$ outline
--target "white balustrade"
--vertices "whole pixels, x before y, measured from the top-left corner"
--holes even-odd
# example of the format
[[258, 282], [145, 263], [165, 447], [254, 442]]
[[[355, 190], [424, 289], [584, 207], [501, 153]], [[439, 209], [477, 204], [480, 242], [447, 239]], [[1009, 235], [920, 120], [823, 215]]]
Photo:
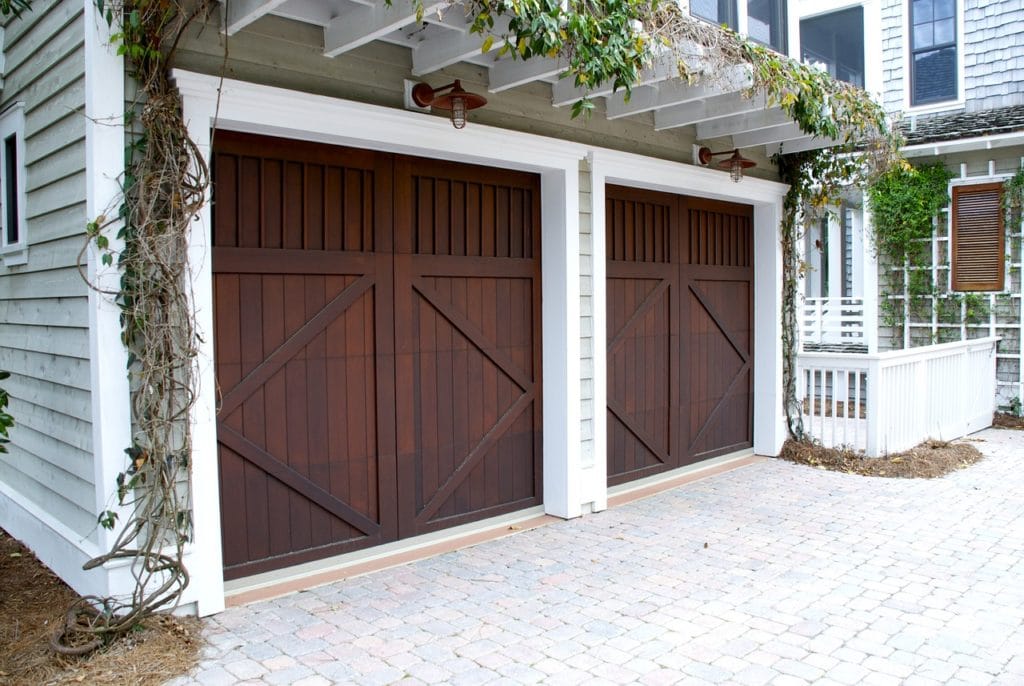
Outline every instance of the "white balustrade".
[[866, 348], [867, 342], [865, 330], [865, 307], [863, 298], [848, 298], [806, 297], [800, 317], [800, 339], [804, 350], [826, 346], [831, 347], [861, 346]]
[[802, 410], [805, 431], [827, 447], [847, 446], [875, 456], [907, 449], [929, 438], [949, 441], [990, 425], [995, 407], [995, 356], [998, 337], [985, 338], [874, 354], [811, 352], [798, 354], [797, 391]]

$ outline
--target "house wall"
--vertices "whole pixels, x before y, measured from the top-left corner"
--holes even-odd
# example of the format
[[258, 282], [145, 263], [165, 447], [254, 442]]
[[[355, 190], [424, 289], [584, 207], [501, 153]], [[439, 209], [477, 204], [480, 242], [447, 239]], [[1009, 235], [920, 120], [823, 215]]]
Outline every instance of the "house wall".
[[77, 544], [97, 540], [90, 385], [88, 289], [77, 266], [86, 221], [84, 6], [82, 0], [35, 1], [31, 11], [7, 22], [4, 31], [5, 74], [0, 109], [23, 101], [25, 117], [28, 264], [0, 268], [0, 366], [13, 374], [4, 385], [11, 395], [10, 410], [15, 419], [9, 454], [0, 456], [0, 523], [13, 529], [11, 508], [39, 512]]
[[[963, 73], [963, 91], [959, 102], [931, 106], [926, 111], [961, 109], [971, 111], [1024, 104], [1024, 8], [1015, 0], [957, 0], [962, 19], [963, 34], [958, 57]], [[889, 112], [906, 111], [910, 107], [907, 92], [908, 77], [905, 73], [909, 48], [907, 22], [907, 0], [882, 0], [882, 30], [884, 105]]]
[[[980, 294], [968, 313], [966, 304], [955, 304], [950, 297], [950, 241], [949, 206], [938, 217], [930, 244], [933, 257], [931, 275], [938, 296], [929, 298], [903, 320], [894, 323], [886, 318], [884, 304], [880, 316], [880, 349], [885, 350], [947, 342], [995, 335], [1001, 337], [997, 352], [997, 405], [1006, 406], [1013, 397], [1024, 398], [1024, 350], [1022, 346], [1022, 250], [1022, 226], [1006, 226], [1006, 277], [1003, 292]], [[1024, 145], [995, 151], [978, 151], [934, 157], [914, 157], [915, 165], [941, 163], [953, 174], [952, 184], [966, 182], [1003, 181], [1024, 165]], [[902, 310], [905, 291], [886, 288], [886, 276], [895, 276], [897, 285], [902, 283], [902, 270], [893, 270], [891, 266], [880, 265], [879, 287], [890, 306]]]

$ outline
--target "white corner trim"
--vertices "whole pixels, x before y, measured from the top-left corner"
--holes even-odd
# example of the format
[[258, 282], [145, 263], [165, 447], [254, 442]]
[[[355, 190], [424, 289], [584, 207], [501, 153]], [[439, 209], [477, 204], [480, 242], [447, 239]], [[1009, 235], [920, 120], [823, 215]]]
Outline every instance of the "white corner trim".
[[[85, 0], [85, 60], [89, 67], [85, 75], [85, 111], [86, 215], [89, 222], [102, 215], [116, 218], [121, 191], [119, 182], [124, 170], [124, 64], [111, 45], [109, 27], [92, 0]], [[120, 310], [110, 297], [88, 288], [91, 403], [96, 515], [107, 509], [117, 510], [115, 477], [126, 465], [125, 449], [131, 446], [130, 398], [127, 365], [127, 352], [121, 340]], [[93, 285], [106, 291], [119, 290], [120, 276], [116, 267], [102, 265], [101, 256], [94, 243], [89, 243], [87, 276]], [[99, 528], [98, 547], [107, 551], [113, 543], [117, 532]], [[120, 250], [123, 244], [116, 236], [120, 225], [116, 222], [105, 230], [112, 250]]]

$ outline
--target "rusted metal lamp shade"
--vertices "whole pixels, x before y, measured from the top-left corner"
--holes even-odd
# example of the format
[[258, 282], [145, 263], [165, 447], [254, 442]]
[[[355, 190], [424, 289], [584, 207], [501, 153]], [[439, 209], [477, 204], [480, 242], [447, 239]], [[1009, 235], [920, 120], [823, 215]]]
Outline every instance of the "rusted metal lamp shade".
[[756, 166], [756, 162], [742, 156], [737, 148], [731, 151], [713, 152], [708, 147], [701, 147], [698, 152], [698, 161], [705, 166], [709, 165], [713, 157], [723, 155], [730, 155], [730, 157], [717, 163], [717, 168], [730, 171], [730, 178], [735, 182], [742, 180], [744, 169], [752, 168]]
[[[414, 86], [411, 92], [412, 99], [420, 107], [434, 107], [444, 110], [449, 110], [452, 123], [456, 129], [463, 129], [466, 124], [466, 113], [470, 110], [476, 109], [486, 105], [487, 101], [483, 96], [466, 91], [462, 88], [459, 79], [451, 83], [434, 89], [425, 83], [419, 83]], [[443, 91], [449, 92], [439, 95]]]

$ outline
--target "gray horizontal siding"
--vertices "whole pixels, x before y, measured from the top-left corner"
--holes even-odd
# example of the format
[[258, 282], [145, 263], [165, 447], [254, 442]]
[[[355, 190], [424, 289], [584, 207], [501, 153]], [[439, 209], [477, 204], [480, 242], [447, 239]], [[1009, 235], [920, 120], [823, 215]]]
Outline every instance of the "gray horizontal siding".
[[0, 269], [0, 366], [13, 374], [4, 384], [11, 396], [11, 411], [16, 420], [10, 453], [0, 459], [0, 481], [84, 537], [95, 530], [96, 510], [92, 445], [88, 323], [88, 290], [76, 265], [84, 240], [85, 210], [84, 25], [82, 0], [37, 0], [21, 19], [10, 19], [5, 27], [5, 73], [0, 108], [19, 101], [25, 104], [26, 167], [28, 264]]

